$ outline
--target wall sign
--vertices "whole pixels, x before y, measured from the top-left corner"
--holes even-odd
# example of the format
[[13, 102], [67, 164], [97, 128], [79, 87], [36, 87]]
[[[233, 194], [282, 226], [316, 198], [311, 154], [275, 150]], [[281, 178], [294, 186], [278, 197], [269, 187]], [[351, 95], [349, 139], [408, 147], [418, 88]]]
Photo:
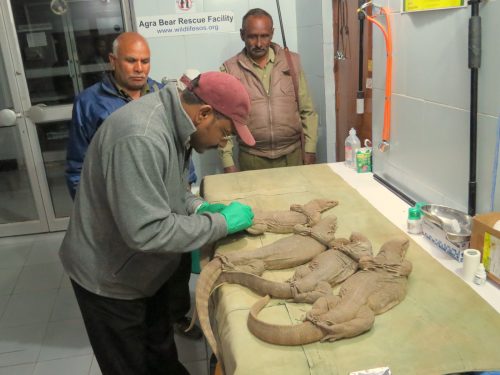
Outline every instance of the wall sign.
[[233, 11], [220, 11], [218, 12], [190, 13], [182, 14], [138, 17], [136, 21], [138, 32], [142, 35], [147, 38], [171, 36], [189, 35], [196, 34], [220, 32], [235, 32], [235, 20]]
[[402, 9], [403, 12], [409, 12], [431, 10], [436, 10], [441, 9], [461, 7], [465, 6], [465, 0], [403, 0], [403, 4]]

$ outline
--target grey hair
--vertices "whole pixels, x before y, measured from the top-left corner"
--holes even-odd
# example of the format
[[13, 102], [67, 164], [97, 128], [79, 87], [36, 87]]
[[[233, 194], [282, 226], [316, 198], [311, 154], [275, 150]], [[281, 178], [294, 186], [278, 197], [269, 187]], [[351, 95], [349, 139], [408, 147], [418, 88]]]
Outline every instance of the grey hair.
[[260, 8], [254, 8], [252, 9], [251, 9], [243, 16], [242, 21], [242, 27], [243, 29], [245, 27], [245, 23], [248, 17], [253, 16], [259, 16], [268, 17], [271, 21], [271, 26], [273, 26], [273, 19], [271, 15], [266, 11]]

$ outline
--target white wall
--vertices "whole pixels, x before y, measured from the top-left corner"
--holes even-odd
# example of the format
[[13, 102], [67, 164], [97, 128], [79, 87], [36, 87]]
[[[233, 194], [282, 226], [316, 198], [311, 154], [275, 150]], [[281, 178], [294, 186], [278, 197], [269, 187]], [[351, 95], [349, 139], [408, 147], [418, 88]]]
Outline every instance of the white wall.
[[325, 0], [312, 2], [311, 0], [296, 0], [297, 10], [297, 22], [298, 50], [301, 56], [301, 60], [319, 117], [317, 159], [321, 162], [335, 162], [335, 149], [336, 145], [335, 128], [335, 107], [333, 65], [333, 27], [332, 0]]
[[[217, 33], [155, 38], [149, 38], [149, 42], [152, 54], [152, 63], [151, 76], [159, 81], [162, 77], [177, 78], [187, 68], [195, 68], [201, 71], [218, 70], [222, 62], [239, 52], [244, 46], [239, 35], [242, 17], [249, 9], [259, 7], [269, 12], [273, 17], [275, 30], [273, 40], [282, 46], [282, 39], [275, 0], [198, 0], [196, 4], [196, 12], [233, 11], [236, 19], [236, 31], [229, 33]], [[306, 6], [308, 2], [303, 0], [281, 0], [280, 3], [287, 44], [290, 49], [301, 53], [304, 66], [322, 123], [323, 140], [319, 148], [319, 157], [321, 161], [327, 161], [325, 119], [325, 94], [323, 56], [322, 50], [325, 46], [322, 33], [323, 14], [321, 9], [325, 8], [327, 12], [331, 5], [329, 0], [322, 0], [320, 7], [311, 8]], [[175, 2], [158, 0], [134, 0], [135, 17], [175, 14]], [[194, 155], [195, 166], [199, 177], [222, 172], [222, 167], [215, 151], [209, 151], [202, 156]], [[331, 39], [331, 15], [327, 20], [329, 29]], [[333, 92], [333, 86], [326, 90]], [[301, 36], [299, 44], [298, 31]], [[333, 77], [329, 78], [333, 85]], [[335, 134], [334, 129], [329, 134]], [[325, 43], [332, 43], [329, 39]], [[333, 103], [329, 109], [334, 108]], [[331, 69], [333, 76], [333, 65]]]
[[[374, 150], [374, 171], [417, 200], [446, 205], [466, 212], [468, 207], [470, 72], [468, 68], [468, 20], [470, 16], [470, 7], [465, 8], [400, 14], [400, 1], [378, 1], [377, 5], [389, 6], [392, 11], [393, 60], [392, 123], [390, 151], [385, 153]], [[479, 75], [479, 104], [478, 127], [477, 212], [488, 212], [497, 122], [500, 109], [499, 75], [497, 71], [500, 61], [500, 50], [497, 43], [498, 27], [496, 27], [500, 13], [500, 1], [491, 0], [481, 6], [482, 28], [482, 64]], [[380, 143], [383, 123], [385, 76], [385, 44], [380, 30], [374, 26], [373, 37], [373, 132], [374, 146]], [[496, 200], [496, 211], [500, 210], [500, 196]]]

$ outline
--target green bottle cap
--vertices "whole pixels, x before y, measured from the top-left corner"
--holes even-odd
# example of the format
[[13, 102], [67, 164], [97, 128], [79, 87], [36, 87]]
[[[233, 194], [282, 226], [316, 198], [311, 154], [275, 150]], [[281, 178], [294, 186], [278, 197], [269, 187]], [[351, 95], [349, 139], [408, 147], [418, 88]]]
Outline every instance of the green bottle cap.
[[421, 213], [419, 209], [415, 207], [410, 207], [408, 210], [408, 219], [411, 220], [417, 220], [421, 218]]
[[416, 202], [415, 204], [415, 208], [417, 208], [421, 213], [421, 208], [426, 205], [428, 205], [428, 203], [424, 202]]

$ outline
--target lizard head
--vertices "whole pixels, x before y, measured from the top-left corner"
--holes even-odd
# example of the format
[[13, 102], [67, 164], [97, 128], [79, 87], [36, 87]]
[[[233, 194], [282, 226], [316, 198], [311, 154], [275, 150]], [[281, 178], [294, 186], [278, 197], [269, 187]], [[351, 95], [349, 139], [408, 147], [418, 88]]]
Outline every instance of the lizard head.
[[409, 246], [409, 239], [405, 237], [396, 237], [384, 243], [376, 257], [384, 258], [386, 263], [397, 264], [401, 264], [405, 257]]

